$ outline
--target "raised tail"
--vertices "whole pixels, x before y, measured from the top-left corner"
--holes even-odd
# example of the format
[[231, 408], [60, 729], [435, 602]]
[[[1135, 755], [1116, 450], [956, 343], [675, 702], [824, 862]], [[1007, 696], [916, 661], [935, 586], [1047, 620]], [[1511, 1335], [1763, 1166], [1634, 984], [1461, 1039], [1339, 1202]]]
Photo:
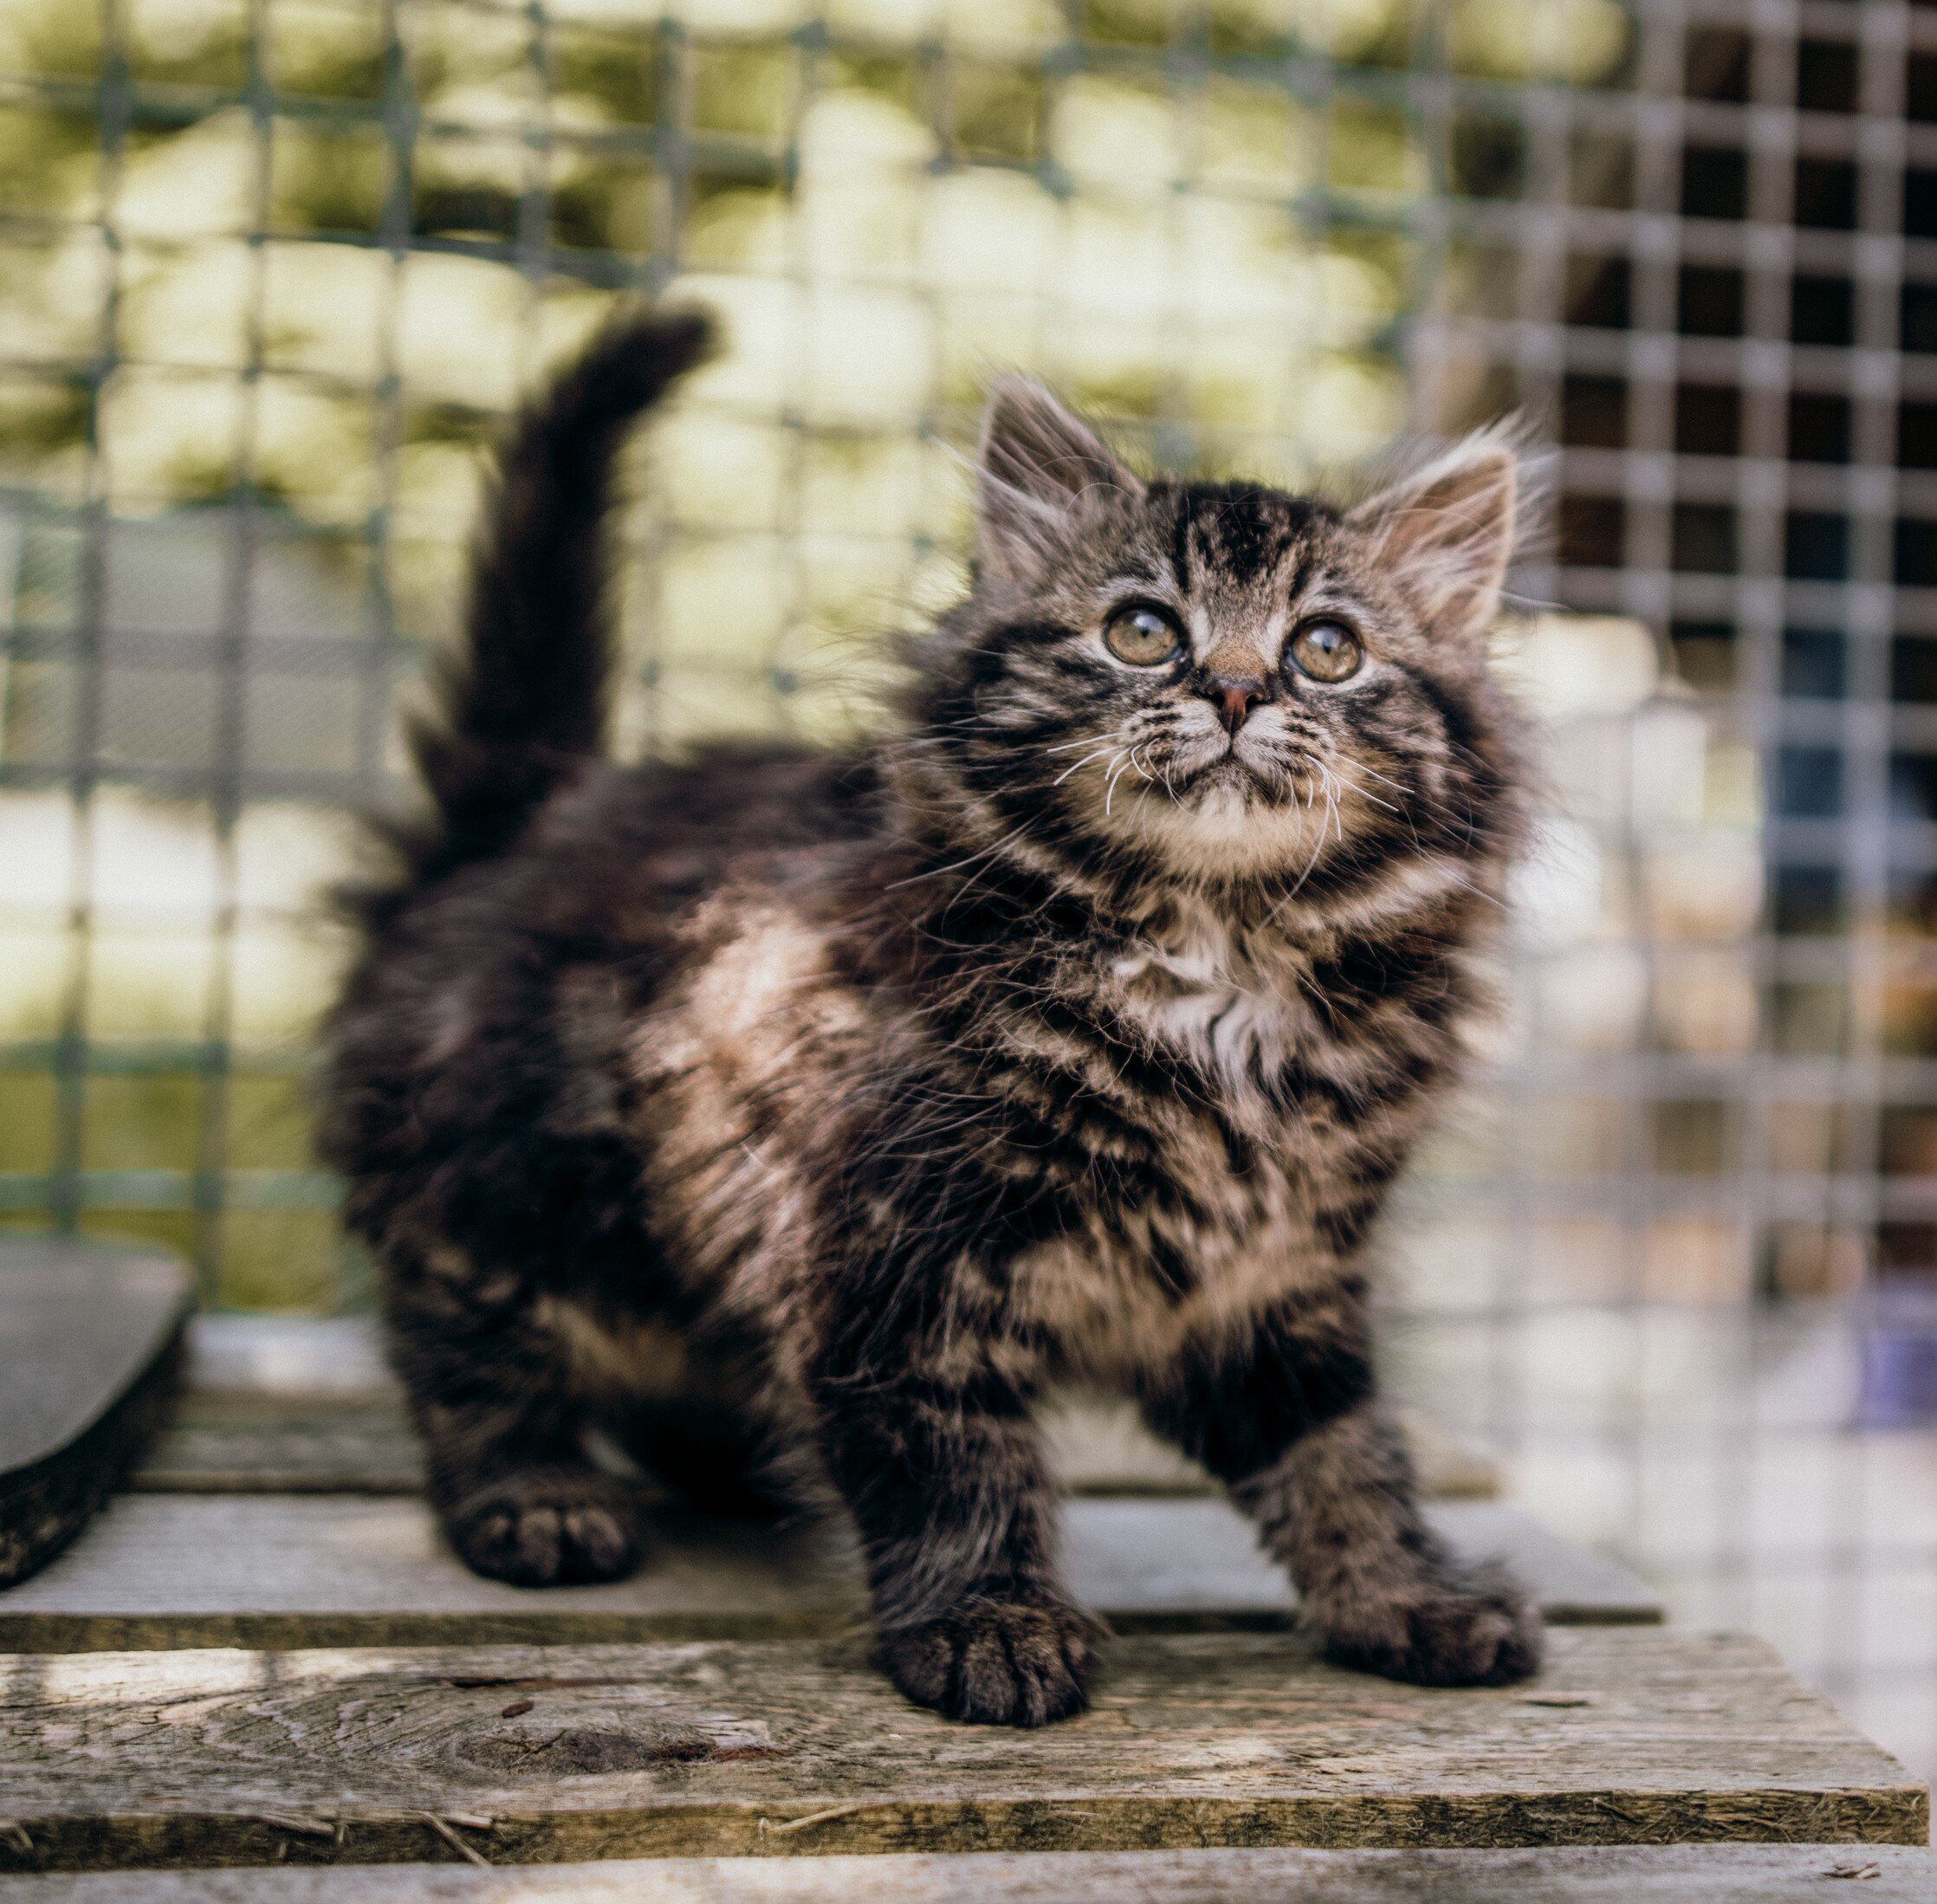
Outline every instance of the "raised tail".
[[520, 414], [499, 459], [497, 482], [476, 542], [464, 649], [435, 680], [436, 710], [411, 729], [411, 752], [436, 806], [433, 822], [398, 839], [407, 861], [405, 891], [505, 849], [560, 781], [605, 745], [613, 643], [606, 602], [611, 566], [606, 531], [615, 455], [632, 422], [709, 348], [713, 329], [703, 313], [651, 310], [616, 320]]

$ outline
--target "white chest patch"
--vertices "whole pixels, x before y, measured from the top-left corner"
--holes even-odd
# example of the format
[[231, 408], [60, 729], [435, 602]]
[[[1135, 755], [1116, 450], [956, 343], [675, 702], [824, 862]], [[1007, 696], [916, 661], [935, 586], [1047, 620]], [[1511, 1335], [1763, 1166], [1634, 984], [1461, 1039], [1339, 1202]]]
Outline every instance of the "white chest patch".
[[1306, 1014], [1299, 994], [1300, 955], [1279, 940], [1263, 947], [1240, 941], [1215, 914], [1199, 910], [1115, 962], [1112, 973], [1124, 988], [1126, 1014], [1141, 1024], [1156, 1042], [1181, 1052], [1239, 1093], [1286, 1062], [1297, 1044]]

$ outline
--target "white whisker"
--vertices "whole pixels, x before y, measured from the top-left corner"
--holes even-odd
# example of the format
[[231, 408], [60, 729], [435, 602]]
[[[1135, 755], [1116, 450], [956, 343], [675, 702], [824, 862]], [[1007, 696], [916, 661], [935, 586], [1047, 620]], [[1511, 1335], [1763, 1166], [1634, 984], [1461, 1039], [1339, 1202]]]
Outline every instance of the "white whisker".
[[1105, 745], [1083, 758], [1066, 769], [1052, 782], [1052, 786], [1059, 786], [1073, 774], [1092, 761], [1111, 754], [1113, 751], [1111, 747]]

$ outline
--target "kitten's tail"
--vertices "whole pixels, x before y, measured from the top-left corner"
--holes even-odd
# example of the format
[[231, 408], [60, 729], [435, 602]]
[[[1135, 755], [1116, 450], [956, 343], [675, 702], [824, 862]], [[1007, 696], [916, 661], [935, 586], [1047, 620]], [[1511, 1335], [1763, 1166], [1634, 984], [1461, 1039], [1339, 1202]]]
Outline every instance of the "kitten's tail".
[[554, 787], [605, 743], [613, 641], [606, 601], [611, 567], [605, 528], [612, 502], [613, 460], [631, 424], [709, 350], [714, 330], [706, 314], [689, 310], [651, 310], [616, 319], [521, 412], [499, 458], [496, 492], [486, 509], [476, 548], [463, 652], [435, 680], [435, 712], [411, 728], [411, 751], [436, 806], [436, 823], [403, 845], [413, 887], [505, 849]]

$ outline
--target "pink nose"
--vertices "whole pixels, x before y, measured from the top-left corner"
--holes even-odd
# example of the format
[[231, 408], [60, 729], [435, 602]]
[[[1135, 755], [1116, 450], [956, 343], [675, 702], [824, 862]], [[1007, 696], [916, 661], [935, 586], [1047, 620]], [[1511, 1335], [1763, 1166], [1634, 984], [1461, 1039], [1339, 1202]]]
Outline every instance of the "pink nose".
[[1269, 681], [1260, 677], [1236, 677], [1214, 675], [1206, 683], [1205, 696], [1216, 705], [1221, 724], [1234, 738], [1245, 722], [1253, 707], [1272, 698]]

